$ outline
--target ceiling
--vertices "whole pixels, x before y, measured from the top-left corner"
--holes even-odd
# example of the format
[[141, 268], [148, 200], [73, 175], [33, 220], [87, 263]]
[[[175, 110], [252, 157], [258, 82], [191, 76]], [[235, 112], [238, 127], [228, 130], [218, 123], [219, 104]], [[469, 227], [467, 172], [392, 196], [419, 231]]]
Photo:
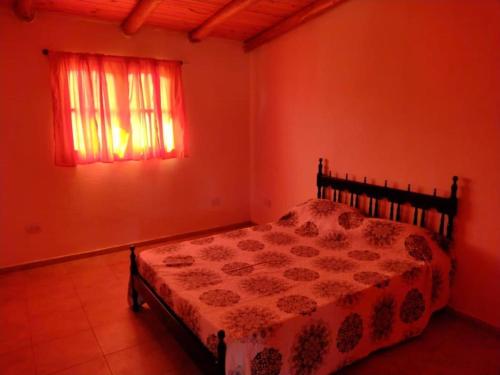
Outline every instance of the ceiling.
[[320, 12], [341, 2], [341, 0], [162, 0], [21, 0], [0, 0], [0, 2], [15, 8], [19, 3], [21, 7], [28, 6], [33, 13], [39, 11], [49, 11], [90, 17], [120, 23], [125, 20], [139, 3], [144, 2], [154, 3], [142, 22], [147, 25], [159, 26], [171, 30], [189, 32], [198, 28], [211, 17], [225, 7], [235, 5], [237, 10], [211, 28], [210, 36], [246, 41], [272, 28], [287, 18], [294, 18], [299, 24], [308, 20], [299, 14], [308, 8], [320, 5]]
[[[222, 24], [216, 27], [212, 33], [213, 36], [243, 41], [274, 24], [281, 19], [295, 12], [301, 8], [313, 2], [315, 0], [262, 0], [235, 15]], [[229, 2], [228, 0], [180, 0], [168, 1], [162, 2], [149, 16], [145, 24], [164, 27], [168, 29], [188, 32], [198, 26], [214, 13]], [[36, 8], [40, 10], [47, 10], [88, 16], [101, 19], [121, 22], [132, 10], [136, 2], [135, 0], [35, 0]]]

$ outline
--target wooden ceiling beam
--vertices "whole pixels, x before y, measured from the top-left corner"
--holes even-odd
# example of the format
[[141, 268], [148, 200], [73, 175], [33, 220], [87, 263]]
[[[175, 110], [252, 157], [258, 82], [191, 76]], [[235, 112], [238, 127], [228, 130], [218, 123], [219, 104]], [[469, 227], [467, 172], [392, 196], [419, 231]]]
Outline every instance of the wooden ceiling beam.
[[32, 0], [16, 0], [13, 5], [13, 8], [15, 13], [21, 20], [29, 22], [33, 20], [35, 15], [34, 1]]
[[163, 0], [139, 0], [126, 19], [122, 22], [121, 27], [124, 33], [128, 35], [135, 34], [143, 25], [149, 16]]
[[293, 14], [285, 18], [269, 28], [244, 41], [244, 49], [248, 52], [282, 35], [315, 17], [340, 4], [347, 0], [317, 0]]
[[227, 4], [212, 15], [205, 21], [199, 26], [190, 32], [189, 35], [190, 40], [194, 42], [198, 42], [207, 37], [212, 33], [215, 28], [233, 16], [259, 1], [260, 0], [232, 0]]

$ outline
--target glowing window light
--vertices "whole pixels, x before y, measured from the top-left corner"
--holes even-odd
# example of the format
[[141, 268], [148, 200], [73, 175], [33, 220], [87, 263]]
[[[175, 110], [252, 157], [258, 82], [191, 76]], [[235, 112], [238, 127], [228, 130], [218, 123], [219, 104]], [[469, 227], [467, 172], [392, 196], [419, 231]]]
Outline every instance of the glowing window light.
[[[109, 108], [109, 121], [111, 125], [111, 134], [106, 134], [106, 138], [113, 141], [108, 143], [103, 142], [103, 132], [107, 132], [108, 127], [103, 127], [101, 116], [102, 99], [99, 90], [102, 83], [97, 71], [91, 71], [90, 80], [85, 80], [84, 75], [77, 71], [71, 70], [68, 77], [74, 150], [85, 159], [89, 151], [95, 157], [103, 147], [108, 147], [110, 152], [118, 159], [124, 158], [130, 142], [134, 154], [152, 153], [154, 155], [158, 155], [159, 135], [152, 131], [154, 123], [159, 121], [156, 112], [161, 112], [162, 138], [165, 152], [171, 152], [175, 149], [174, 130], [169, 101], [169, 78], [163, 75], [160, 76], [160, 109], [155, 108], [153, 79], [151, 74], [142, 73], [138, 74], [129, 74], [128, 79], [129, 95], [130, 131], [119, 119], [115, 77], [110, 73], [106, 72], [104, 78], [107, 91], [107, 99], [106, 104]], [[86, 140], [90, 139], [90, 144], [85, 144]]]
[[162, 116], [163, 142], [165, 147], [165, 151], [169, 152], [173, 151], [175, 147], [174, 136], [174, 130], [169, 99], [171, 94], [169, 91], [170, 85], [169, 78], [161, 74], [160, 79], [161, 102]]

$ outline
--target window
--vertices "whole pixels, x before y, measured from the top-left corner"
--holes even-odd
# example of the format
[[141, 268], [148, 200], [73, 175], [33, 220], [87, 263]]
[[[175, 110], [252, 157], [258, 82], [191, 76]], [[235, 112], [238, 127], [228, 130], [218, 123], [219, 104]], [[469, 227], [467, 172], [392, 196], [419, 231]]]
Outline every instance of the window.
[[112, 162], [118, 160], [140, 160], [144, 159], [181, 157], [185, 155], [185, 120], [181, 79], [181, 64], [177, 62], [95, 55], [62, 53], [50, 53], [54, 112], [56, 164], [66, 166], [96, 162]]

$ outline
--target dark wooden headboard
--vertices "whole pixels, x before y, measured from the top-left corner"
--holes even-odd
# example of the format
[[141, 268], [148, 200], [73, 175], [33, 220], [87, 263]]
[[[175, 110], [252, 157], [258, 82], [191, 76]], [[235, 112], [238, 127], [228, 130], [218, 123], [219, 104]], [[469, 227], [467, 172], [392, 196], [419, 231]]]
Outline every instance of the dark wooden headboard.
[[[452, 238], [454, 218], [457, 212], [458, 199], [457, 198], [457, 186], [458, 176], [453, 176], [452, 181], [450, 197], [440, 197], [436, 195], [436, 188], [433, 195], [413, 192], [408, 184], [408, 190], [404, 190], [388, 187], [386, 179], [384, 186], [367, 183], [366, 176], [363, 182], [356, 181], [348, 179], [348, 175], [344, 178], [333, 177], [330, 172], [326, 175], [323, 170], [323, 159], [320, 157], [319, 161], [317, 177], [317, 198], [327, 198], [327, 190], [331, 189], [331, 199], [336, 202], [343, 202], [357, 208], [360, 208], [360, 198], [369, 199], [367, 215], [374, 217], [380, 217], [380, 205], [382, 201], [386, 204], [390, 204], [389, 215], [385, 218], [397, 221], [401, 221], [401, 205], [409, 204], [413, 209], [413, 225], [426, 226], [427, 216], [429, 210], [435, 210], [440, 213], [439, 234], [444, 235], [449, 239]], [[445, 221], [447, 220], [446, 231], [445, 230]]]

